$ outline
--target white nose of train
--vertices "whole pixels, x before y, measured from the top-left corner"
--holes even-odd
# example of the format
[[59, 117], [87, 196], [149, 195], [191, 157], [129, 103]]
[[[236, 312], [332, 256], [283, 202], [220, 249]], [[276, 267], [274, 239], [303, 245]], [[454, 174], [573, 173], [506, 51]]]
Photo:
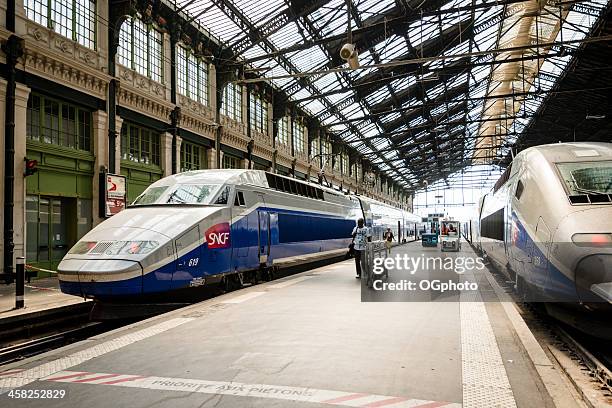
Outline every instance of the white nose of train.
[[[565, 276], [569, 278], [568, 282], [574, 281], [576, 294], [581, 302], [586, 303], [594, 302], [599, 303], [597, 308], [606, 307], [612, 302], [612, 220], [610, 216], [610, 207], [601, 207], [572, 212], [562, 219], [554, 234], [551, 250], [551, 257], [558, 266], [559, 276]], [[553, 265], [551, 278], [555, 281], [555, 266]]]
[[172, 271], [176, 257], [174, 243], [175, 238], [204, 219], [220, 209], [215, 207], [182, 207], [172, 208], [167, 206], [163, 208], [149, 207], [131, 208], [120, 212], [96, 227], [83, 237], [69, 252], [58, 266], [58, 274], [62, 292], [87, 297], [98, 297], [141, 294], [148, 291], [154, 292], [163, 287], [172, 280]]

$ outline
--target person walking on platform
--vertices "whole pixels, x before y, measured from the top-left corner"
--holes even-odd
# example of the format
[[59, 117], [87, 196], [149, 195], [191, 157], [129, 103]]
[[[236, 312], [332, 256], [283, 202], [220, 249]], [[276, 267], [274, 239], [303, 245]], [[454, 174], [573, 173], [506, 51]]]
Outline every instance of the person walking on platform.
[[368, 228], [364, 226], [364, 221], [361, 217], [357, 222], [357, 226], [353, 229], [352, 234], [352, 245], [354, 245], [354, 253], [356, 268], [356, 278], [361, 278], [361, 264], [366, 247], [366, 243], [371, 237]]
[[387, 230], [384, 235], [386, 251], [389, 256], [391, 252], [392, 242], [394, 240], [394, 236], [391, 230], [391, 228], [387, 228]]

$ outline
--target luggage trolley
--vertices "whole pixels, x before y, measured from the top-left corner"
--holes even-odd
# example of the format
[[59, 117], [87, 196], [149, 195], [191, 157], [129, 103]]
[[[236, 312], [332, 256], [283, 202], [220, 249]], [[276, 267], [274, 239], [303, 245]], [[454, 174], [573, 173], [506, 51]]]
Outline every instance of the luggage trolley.
[[441, 222], [440, 238], [441, 246], [441, 251], [459, 251], [461, 247], [460, 225], [459, 221], [445, 220]]

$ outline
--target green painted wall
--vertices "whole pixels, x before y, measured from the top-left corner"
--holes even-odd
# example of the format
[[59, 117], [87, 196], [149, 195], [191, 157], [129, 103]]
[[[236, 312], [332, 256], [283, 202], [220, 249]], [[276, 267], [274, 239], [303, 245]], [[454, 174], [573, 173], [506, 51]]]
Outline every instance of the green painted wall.
[[93, 198], [93, 190], [94, 158], [93, 154], [53, 145], [49, 145], [27, 141], [27, 158], [37, 160], [39, 171], [33, 175], [26, 177], [26, 194], [34, 194], [86, 198]]
[[121, 161], [121, 174], [127, 177], [127, 189], [128, 203], [130, 203], [148, 187], [152, 183], [162, 178], [162, 170], [158, 167], [149, 166], [127, 161]]

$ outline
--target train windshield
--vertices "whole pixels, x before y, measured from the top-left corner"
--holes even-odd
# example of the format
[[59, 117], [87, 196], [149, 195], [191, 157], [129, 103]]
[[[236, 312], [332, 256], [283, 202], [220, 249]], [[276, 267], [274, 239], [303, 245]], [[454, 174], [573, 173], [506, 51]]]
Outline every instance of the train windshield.
[[162, 186], [150, 187], [135, 200], [132, 205], [147, 205], [180, 204], [212, 204], [212, 200], [218, 194], [221, 184], [177, 184], [170, 186]]
[[568, 191], [569, 195], [586, 194], [612, 194], [612, 161], [600, 161], [596, 162], [585, 162], [563, 163], [558, 163], [557, 166], [560, 172], [563, 181]]

